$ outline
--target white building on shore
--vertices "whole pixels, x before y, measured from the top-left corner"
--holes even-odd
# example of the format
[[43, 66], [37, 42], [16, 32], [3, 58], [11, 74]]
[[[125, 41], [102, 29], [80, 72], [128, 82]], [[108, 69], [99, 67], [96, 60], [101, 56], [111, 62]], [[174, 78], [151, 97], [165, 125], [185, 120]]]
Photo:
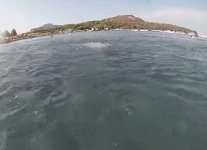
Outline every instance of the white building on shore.
[[196, 37], [196, 36], [195, 32], [189, 32], [188, 35], [192, 37]]

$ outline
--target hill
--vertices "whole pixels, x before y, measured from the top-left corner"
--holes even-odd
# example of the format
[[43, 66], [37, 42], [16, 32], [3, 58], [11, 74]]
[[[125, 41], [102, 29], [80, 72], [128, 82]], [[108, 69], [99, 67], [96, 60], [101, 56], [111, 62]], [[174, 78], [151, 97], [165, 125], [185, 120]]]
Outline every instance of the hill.
[[116, 28], [123, 29], [132, 29], [143, 30], [156, 31], [160, 31], [177, 32], [190, 35], [191, 36], [198, 36], [198, 33], [195, 31], [187, 28], [174, 25], [170, 24], [161, 23], [149, 22], [142, 19], [134, 16], [132, 15], [119, 15], [121, 16], [117, 16], [100, 20], [90, 21], [77, 24], [69, 24], [57, 26], [58, 25], [48, 24], [44, 25], [38, 28], [32, 29], [31, 32], [36, 34], [41, 33], [61, 33], [69, 31], [67, 30], [80, 31], [94, 30], [98, 31], [101, 30], [105, 30], [118, 29]]
[[143, 19], [136, 17], [132, 15], [122, 15], [114, 17], [113, 17], [101, 20], [103, 21], [114, 22], [122, 24], [126, 24], [124, 23], [128, 24], [139, 23], [144, 23], [145, 21]]
[[50, 23], [46, 24], [45, 24], [40, 27], [34, 28], [30, 30], [30, 32], [34, 32], [42, 30], [53, 29], [57, 27], [58, 27], [58, 25], [54, 25]]
[[49, 35], [69, 32], [76, 31], [91, 31], [112, 30], [116, 29], [121, 30], [134, 30], [138, 31], [140, 30], [160, 32], [162, 31], [166, 32], [175, 33], [185, 34], [190, 36], [193, 37], [198, 37], [198, 33], [195, 31], [187, 28], [174, 25], [170, 24], [161, 23], [149, 22], [142, 19], [134, 16], [132, 15], [122, 15], [114, 17], [113, 17], [100, 20], [91, 21], [74, 24], [58, 25], [54, 25], [49, 23], [44, 25], [40, 27], [31, 29], [30, 32], [20, 34], [16, 36], [12, 36], [8, 38], [3, 38], [0, 43], [7, 43], [15, 41], [20, 40], [37, 37]]
[[195, 31], [187, 28], [174, 25], [170, 24], [162, 23], [148, 22], [143, 20], [143, 19], [136, 17], [132, 15], [121, 15], [123, 16], [118, 16], [102, 20], [102, 22], [112, 22], [116, 24], [117, 24], [117, 26], [121, 25], [121, 28], [128, 29], [137, 29], [141, 30], [142, 29], [153, 30], [168, 31], [166, 30], [177, 32], [182, 32], [186, 34], [195, 34], [195, 36], [198, 36], [198, 33]]

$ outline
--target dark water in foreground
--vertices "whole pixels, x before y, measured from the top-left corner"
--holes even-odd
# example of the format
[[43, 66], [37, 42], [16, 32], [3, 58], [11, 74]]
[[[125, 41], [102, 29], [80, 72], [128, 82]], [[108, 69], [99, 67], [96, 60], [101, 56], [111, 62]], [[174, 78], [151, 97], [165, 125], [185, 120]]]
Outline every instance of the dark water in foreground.
[[192, 39], [188, 37], [168, 34], [132, 32], [94, 32], [92, 33], [76, 33], [71, 36], [65, 35], [60, 35], [53, 38], [46, 37], [12, 43], [7, 45], [0, 45], [0, 150], [207, 150], [207, 41], [200, 39]]

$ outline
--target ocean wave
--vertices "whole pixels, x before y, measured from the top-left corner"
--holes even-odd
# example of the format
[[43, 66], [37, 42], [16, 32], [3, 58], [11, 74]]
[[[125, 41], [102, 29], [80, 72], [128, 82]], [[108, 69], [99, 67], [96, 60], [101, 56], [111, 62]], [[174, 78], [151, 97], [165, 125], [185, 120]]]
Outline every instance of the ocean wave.
[[199, 35], [199, 37], [207, 39], [207, 36], [205, 35]]
[[[4, 113], [0, 114], [0, 121], [6, 119], [6, 118], [11, 116], [15, 114], [25, 108], [25, 105], [24, 105], [20, 107], [10, 111], [8, 111]], [[1, 149], [0, 148], [0, 150], [1, 150]]]
[[108, 43], [94, 42], [86, 42], [88, 43], [84, 43], [83, 45], [90, 48], [105, 48], [111, 45]]

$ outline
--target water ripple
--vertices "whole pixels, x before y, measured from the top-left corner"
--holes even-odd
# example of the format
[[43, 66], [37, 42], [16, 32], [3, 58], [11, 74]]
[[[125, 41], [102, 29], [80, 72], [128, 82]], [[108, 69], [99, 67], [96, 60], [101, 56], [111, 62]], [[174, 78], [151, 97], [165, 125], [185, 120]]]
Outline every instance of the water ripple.
[[104, 149], [128, 149], [132, 150], [139, 149], [157, 149], [161, 150], [172, 149], [193, 150], [206, 148], [207, 130], [207, 81], [207, 65], [206, 61], [207, 53], [206, 49], [207, 45], [206, 41], [149, 32], [145, 33], [139, 32], [114, 31], [108, 32], [77, 33], [69, 37], [65, 35], [59, 35], [52, 37], [44, 37], [27, 40], [0, 46], [0, 150], [25, 150], [42, 149], [46, 150], [69, 149], [91, 150]]

